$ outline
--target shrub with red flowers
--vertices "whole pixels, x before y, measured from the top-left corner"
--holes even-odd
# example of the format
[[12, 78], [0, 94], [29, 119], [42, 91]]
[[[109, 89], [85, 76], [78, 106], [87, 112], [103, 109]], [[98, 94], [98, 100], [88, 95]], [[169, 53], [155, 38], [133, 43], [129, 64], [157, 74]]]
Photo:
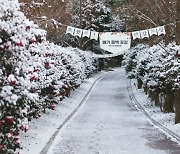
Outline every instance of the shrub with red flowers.
[[37, 25], [27, 19], [22, 12], [19, 11], [19, 4], [17, 0], [0, 0], [0, 75], [0, 153], [5, 154], [13, 154], [18, 153], [18, 151], [21, 147], [19, 135], [20, 130], [25, 132], [29, 129], [28, 125], [32, 118], [40, 118], [42, 113], [49, 109], [54, 110], [56, 105], [66, 97], [69, 97], [71, 91], [78, 87], [95, 69], [91, 55], [89, 52], [83, 52], [77, 49], [69, 48], [62, 48], [62, 47], [49, 42], [46, 39], [46, 31], [39, 29]]

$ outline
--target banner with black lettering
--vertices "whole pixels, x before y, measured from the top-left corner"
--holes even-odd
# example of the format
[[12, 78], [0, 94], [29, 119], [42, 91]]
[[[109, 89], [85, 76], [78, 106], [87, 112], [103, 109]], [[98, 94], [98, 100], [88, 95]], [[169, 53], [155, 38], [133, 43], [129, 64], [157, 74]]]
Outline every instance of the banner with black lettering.
[[90, 39], [93, 39], [98, 40], [99, 34], [99, 32], [91, 31]]
[[165, 34], [166, 34], [165, 27], [166, 26], [159, 26], [158, 28], [157, 26], [157, 31], [158, 35]]
[[82, 38], [83, 37], [88, 37], [89, 39], [91, 32], [90, 30], [83, 30]]
[[67, 26], [66, 33], [66, 34], [70, 33], [69, 34], [73, 35], [74, 33], [75, 28], [70, 26]]
[[136, 31], [132, 32], [133, 41], [134, 40], [138, 38], [139, 40], [141, 37], [140, 31]]
[[129, 32], [123, 32], [125, 33], [119, 32], [101, 32], [100, 34], [99, 32], [100, 46], [101, 48], [114, 54], [119, 53], [123, 54], [124, 52], [130, 48], [131, 44], [131, 33]]
[[150, 36], [154, 35], [158, 35], [157, 30], [157, 28], [150, 28], [152, 29], [148, 29], [149, 33]]
[[81, 37], [82, 35], [83, 30], [79, 28], [75, 28], [74, 35], [75, 36]]

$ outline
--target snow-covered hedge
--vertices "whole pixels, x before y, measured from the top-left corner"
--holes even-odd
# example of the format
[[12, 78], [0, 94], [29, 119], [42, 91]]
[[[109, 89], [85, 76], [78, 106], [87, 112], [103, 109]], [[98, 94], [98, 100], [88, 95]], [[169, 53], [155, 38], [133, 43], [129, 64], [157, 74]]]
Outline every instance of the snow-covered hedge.
[[19, 130], [27, 131], [29, 122], [33, 118], [39, 118], [44, 111], [45, 113], [47, 109], [54, 109], [55, 105], [69, 95], [71, 90], [77, 88], [95, 69], [93, 63], [94, 59], [92, 59], [90, 52], [86, 52], [71, 48], [63, 48], [47, 41], [46, 38], [46, 31], [42, 30], [35, 24], [27, 19], [22, 12], [19, 11], [19, 4], [17, 0], [0, 0], [0, 75], [0, 153], [7, 154], [15, 154], [19, 148], [21, 148], [19, 137]]
[[175, 95], [175, 91], [179, 90], [180, 88], [180, 46], [174, 45], [176, 44], [170, 43], [172, 44], [166, 45], [161, 44], [150, 47], [146, 46], [148, 45], [141, 44], [137, 45], [138, 46], [133, 47], [129, 53], [124, 56], [125, 60], [124, 61], [126, 72], [127, 70], [128, 77], [137, 79], [138, 87], [139, 88], [143, 87], [145, 91], [149, 96], [155, 103], [155, 105], [159, 105], [162, 111], [165, 112], [174, 112], [175, 100], [176, 100]]

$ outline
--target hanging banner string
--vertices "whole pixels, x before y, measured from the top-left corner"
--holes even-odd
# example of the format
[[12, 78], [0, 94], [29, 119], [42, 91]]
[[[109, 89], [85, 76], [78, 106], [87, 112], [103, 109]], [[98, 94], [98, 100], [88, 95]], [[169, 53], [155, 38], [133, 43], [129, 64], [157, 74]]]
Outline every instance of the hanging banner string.
[[[93, 57], [99, 58], [103, 58], [114, 57], [114, 56], [122, 54], [130, 49], [131, 45], [131, 37], [133, 40], [137, 39], [141, 39], [148, 38], [154, 35], [158, 36], [167, 34], [166, 33], [165, 26], [172, 25], [179, 23], [180, 23], [180, 21], [176, 21], [176, 22], [171, 23], [161, 26], [159, 26], [152, 28], [136, 31], [130, 32], [99, 32], [88, 30], [83, 29], [70, 26], [67, 26], [66, 33], [66, 34], [70, 34], [73, 36], [80, 37], [78, 38], [85, 37], [86, 37], [92, 40], [93, 39], [98, 41], [99, 39], [100, 47], [104, 50], [108, 51], [113, 54], [99, 55], [93, 55]], [[63, 24], [58, 24], [61, 25], [66, 26]]]
[[[173, 25], [180, 22], [180, 21], [178, 21], [176, 22], [170, 23], [165, 25], [152, 28], [143, 30], [135, 31], [132, 32], [132, 36], [133, 40], [137, 39], [141, 39], [148, 38], [153, 35], [157, 35], [159, 36], [163, 34], [166, 34], [165, 30], [165, 26], [172, 25]], [[74, 36], [83, 37], [89, 37], [87, 38], [98, 40], [98, 38], [99, 32], [97, 32], [89, 30], [82, 29], [70, 26], [67, 26], [66, 33], [67, 35], [68, 33]], [[67, 25], [61, 24], [59, 24], [65, 26]]]

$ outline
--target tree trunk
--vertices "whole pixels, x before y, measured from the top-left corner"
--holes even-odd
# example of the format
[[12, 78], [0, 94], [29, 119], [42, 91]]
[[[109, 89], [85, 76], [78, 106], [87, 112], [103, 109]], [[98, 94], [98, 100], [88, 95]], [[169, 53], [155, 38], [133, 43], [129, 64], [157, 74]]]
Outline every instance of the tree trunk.
[[175, 96], [175, 124], [180, 123], [180, 89], [178, 89], [177, 91], [176, 89]]
[[138, 78], [137, 81], [138, 85], [138, 89], [141, 89], [143, 84], [143, 81], [142, 80]]
[[163, 112], [167, 113], [174, 112], [174, 108], [173, 108], [175, 103], [173, 102], [175, 101], [173, 92], [169, 91], [166, 91], [165, 96], [165, 100], [163, 108]]
[[147, 96], [148, 93], [148, 89], [147, 84], [143, 86], [144, 91]]
[[176, 13], [177, 17], [176, 30], [176, 42], [179, 46], [180, 44], [180, 0], [176, 0]]
[[154, 101], [156, 106], [159, 106], [160, 104], [159, 97], [159, 93], [158, 92], [154, 92]]

